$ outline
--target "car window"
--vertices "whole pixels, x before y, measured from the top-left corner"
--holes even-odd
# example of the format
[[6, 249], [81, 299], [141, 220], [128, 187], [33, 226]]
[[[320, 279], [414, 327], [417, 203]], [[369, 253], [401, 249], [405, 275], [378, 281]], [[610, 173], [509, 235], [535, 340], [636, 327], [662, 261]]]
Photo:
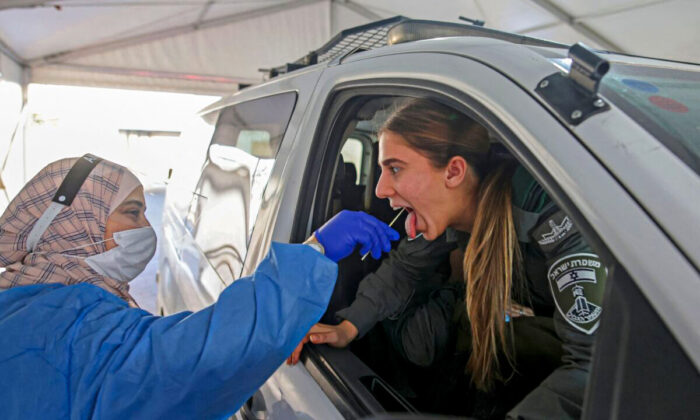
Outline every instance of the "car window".
[[700, 100], [700, 72], [696, 72], [664, 68], [613, 63], [610, 72], [602, 79], [601, 94], [612, 102], [640, 124], [696, 172], [700, 174]]
[[196, 243], [221, 282], [228, 284], [239, 276], [244, 262], [252, 230], [256, 220], [262, 197], [296, 101], [296, 93], [290, 92], [233, 105], [221, 111], [188, 217], [192, 226]]

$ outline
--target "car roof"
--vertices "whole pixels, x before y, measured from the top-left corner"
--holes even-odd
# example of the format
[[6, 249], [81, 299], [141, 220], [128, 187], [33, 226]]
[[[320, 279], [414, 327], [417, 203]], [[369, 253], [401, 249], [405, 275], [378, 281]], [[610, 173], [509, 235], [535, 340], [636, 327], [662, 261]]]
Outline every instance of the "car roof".
[[[244, 100], [242, 92], [253, 91], [282, 79], [294, 78], [302, 74], [332, 65], [352, 62], [391, 54], [413, 52], [438, 52], [464, 55], [483, 62], [508, 73], [512, 77], [517, 78], [519, 71], [528, 69], [519, 61], [516, 66], [504, 67], [504, 62], [497, 58], [518, 52], [550, 61], [554, 69], [558, 63], [560, 68], [566, 67], [568, 45], [472, 25], [409, 19], [402, 16], [390, 18], [343, 30], [321, 47], [294, 62], [268, 69], [260, 69], [268, 74], [269, 80], [264, 83], [241, 90], [201, 110], [199, 115], [204, 115], [222, 107]], [[597, 54], [604, 54], [606, 60], [628, 64], [670, 68], [697, 71], [700, 65], [596, 50]]]

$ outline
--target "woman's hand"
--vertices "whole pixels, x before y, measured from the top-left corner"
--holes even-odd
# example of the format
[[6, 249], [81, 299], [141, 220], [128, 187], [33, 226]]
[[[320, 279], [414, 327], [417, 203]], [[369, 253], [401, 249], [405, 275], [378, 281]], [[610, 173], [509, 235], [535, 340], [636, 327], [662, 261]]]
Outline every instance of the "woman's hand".
[[346, 347], [350, 342], [356, 338], [358, 334], [358, 329], [350, 322], [346, 320], [337, 325], [330, 325], [318, 323], [312, 327], [287, 360], [287, 364], [292, 365], [296, 364], [299, 360], [302, 349], [305, 343], [310, 341], [315, 344], [325, 343], [334, 347], [341, 348]]
[[530, 308], [526, 306], [521, 305], [511, 301], [510, 307], [506, 309], [506, 312], [511, 318], [515, 318], [523, 316], [534, 316], [534, 311]]

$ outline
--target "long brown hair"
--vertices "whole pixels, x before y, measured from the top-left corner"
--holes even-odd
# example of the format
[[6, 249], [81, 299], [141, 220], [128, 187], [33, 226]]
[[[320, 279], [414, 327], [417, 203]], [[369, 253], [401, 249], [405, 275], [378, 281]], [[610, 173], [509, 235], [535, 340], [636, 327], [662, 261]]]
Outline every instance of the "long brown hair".
[[481, 389], [488, 389], [499, 376], [499, 348], [511, 364], [510, 352], [506, 343], [505, 324], [505, 311], [510, 304], [514, 267], [520, 266], [520, 257], [511, 204], [511, 179], [514, 168], [512, 160], [499, 158], [491, 147], [486, 129], [464, 114], [439, 103], [425, 99], [411, 99], [391, 114], [378, 132], [391, 131], [402, 136], [409, 145], [428, 158], [436, 168], [444, 168], [453, 156], [462, 156], [474, 171], [479, 180], [477, 213], [464, 258], [464, 277], [467, 289], [465, 304], [470, 321], [472, 338], [472, 350], [467, 367], [476, 386]]

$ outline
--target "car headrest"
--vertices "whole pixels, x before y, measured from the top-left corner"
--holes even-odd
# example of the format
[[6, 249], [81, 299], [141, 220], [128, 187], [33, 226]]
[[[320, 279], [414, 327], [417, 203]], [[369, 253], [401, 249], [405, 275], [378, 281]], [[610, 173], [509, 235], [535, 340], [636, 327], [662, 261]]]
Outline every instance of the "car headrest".
[[343, 185], [355, 185], [357, 177], [357, 170], [354, 164], [350, 162], [344, 162], [344, 180]]

